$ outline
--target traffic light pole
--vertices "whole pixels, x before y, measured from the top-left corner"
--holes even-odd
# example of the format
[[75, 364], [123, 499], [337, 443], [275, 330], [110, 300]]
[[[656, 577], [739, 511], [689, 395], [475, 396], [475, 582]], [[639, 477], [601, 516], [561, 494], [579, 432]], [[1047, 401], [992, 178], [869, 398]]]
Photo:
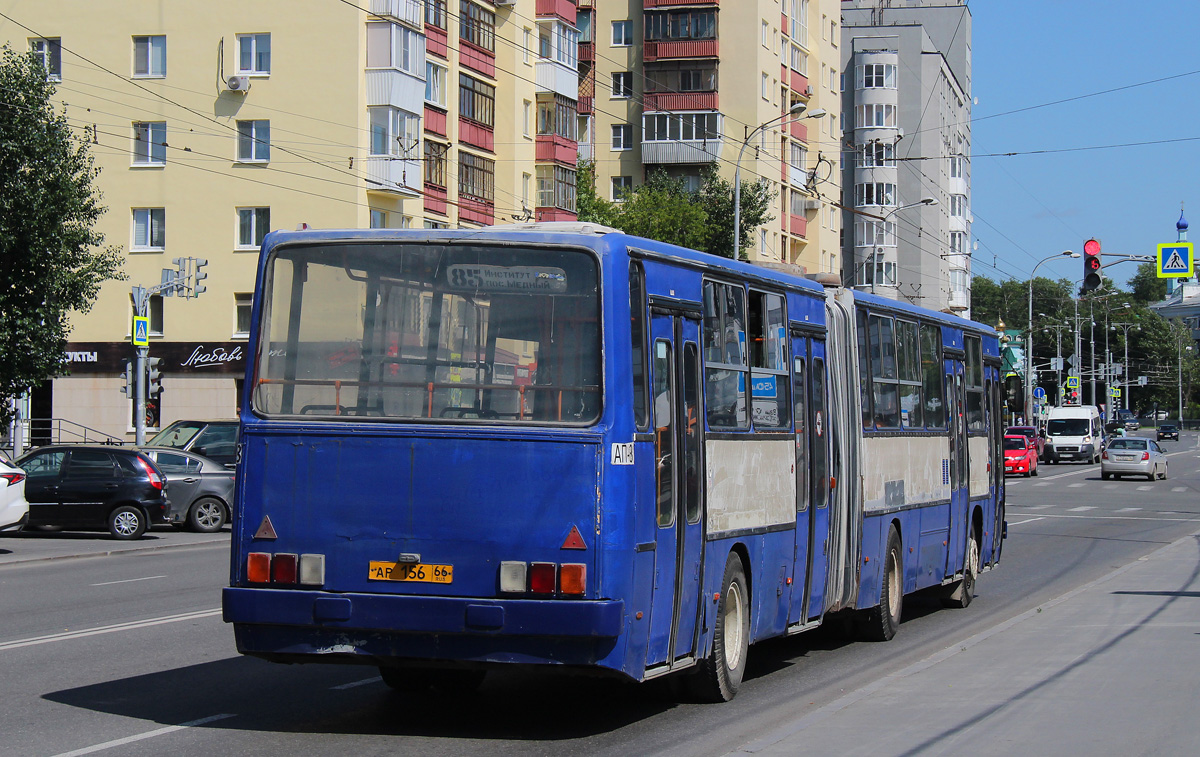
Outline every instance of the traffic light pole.
[[135, 443], [138, 447], [145, 445], [146, 397], [146, 367], [148, 352], [148, 347], [138, 347], [136, 351], [137, 355], [136, 368], [137, 372], [136, 384], [137, 388], [135, 418]]

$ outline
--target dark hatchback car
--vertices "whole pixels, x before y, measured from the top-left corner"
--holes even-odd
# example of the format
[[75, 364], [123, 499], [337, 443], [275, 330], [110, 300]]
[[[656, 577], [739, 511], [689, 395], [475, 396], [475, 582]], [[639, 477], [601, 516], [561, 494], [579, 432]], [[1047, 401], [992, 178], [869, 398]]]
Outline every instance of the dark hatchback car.
[[1167, 424], [1165, 423], [1160, 425], [1157, 430], [1157, 440], [1170, 439], [1177, 441], [1179, 440], [1179, 427], [1174, 424]]
[[229, 521], [235, 480], [235, 471], [207, 457], [190, 452], [167, 447], [144, 447], [140, 450], [155, 463], [167, 479], [170, 495], [168, 519], [173, 526], [209, 534], [218, 531]]
[[100, 445], [52, 445], [35, 449], [15, 461], [26, 473], [26, 498], [29, 503], [29, 525], [58, 527], [83, 530], [107, 529], [113, 537], [124, 540], [140, 538], [151, 524], [166, 523], [168, 501], [165, 493], [166, 481], [162, 473], [149, 458], [135, 449]]
[[231, 467], [236, 463], [236, 457], [239, 428], [239, 422], [233, 418], [223, 420], [179, 420], [171, 424], [147, 441], [146, 447], [169, 447], [190, 451]]

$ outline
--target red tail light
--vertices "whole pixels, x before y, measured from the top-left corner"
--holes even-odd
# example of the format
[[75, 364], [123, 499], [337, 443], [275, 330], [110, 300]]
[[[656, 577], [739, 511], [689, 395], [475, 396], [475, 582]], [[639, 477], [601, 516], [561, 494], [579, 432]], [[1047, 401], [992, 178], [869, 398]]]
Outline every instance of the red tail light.
[[298, 559], [296, 554], [276, 553], [271, 560], [271, 572], [272, 582], [280, 584], [293, 584], [297, 583], [298, 573]]
[[1148, 451], [1143, 451], [1141, 458], [1142, 461], [1146, 461], [1149, 460], [1149, 455]]
[[1102, 456], [1101, 456], [1103, 460], [1107, 460], [1109, 459], [1107, 450], [1106, 450], [1102, 452]]
[[0, 479], [4, 479], [6, 482], [5, 486], [14, 485], [21, 482], [26, 478], [26, 474], [22, 472], [8, 472], [0, 474]]
[[552, 594], [556, 591], [556, 563], [532, 563], [529, 573], [531, 593]]
[[150, 483], [155, 489], [162, 490], [164, 486], [163, 478], [158, 473], [154, 467], [144, 458], [138, 455], [137, 461], [146, 472]]

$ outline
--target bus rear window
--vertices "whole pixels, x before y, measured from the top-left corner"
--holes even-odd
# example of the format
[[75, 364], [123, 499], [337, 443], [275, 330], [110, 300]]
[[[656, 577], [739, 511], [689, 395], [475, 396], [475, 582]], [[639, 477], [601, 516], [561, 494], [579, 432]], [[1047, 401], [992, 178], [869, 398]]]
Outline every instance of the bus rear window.
[[589, 254], [577, 251], [464, 244], [330, 243], [278, 248], [269, 260], [262, 309], [261, 338], [253, 403], [258, 412], [268, 416], [315, 416], [324, 418], [420, 420], [426, 422], [482, 421], [539, 424], [579, 424], [595, 422], [600, 412], [600, 311], [597, 264]]

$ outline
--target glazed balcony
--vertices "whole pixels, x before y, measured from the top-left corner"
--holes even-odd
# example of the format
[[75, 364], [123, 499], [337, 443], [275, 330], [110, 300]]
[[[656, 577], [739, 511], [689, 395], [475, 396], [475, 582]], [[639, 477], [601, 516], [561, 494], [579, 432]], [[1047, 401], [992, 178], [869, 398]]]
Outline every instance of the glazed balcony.
[[367, 191], [382, 192], [408, 197], [415, 197], [421, 194], [423, 162], [404, 158], [397, 156], [367, 156], [366, 160], [367, 180], [366, 185]]
[[643, 60], [648, 63], [660, 60], [702, 58], [710, 57], [714, 58], [719, 57], [719, 47], [717, 39], [697, 40], [644, 41], [643, 46]]
[[420, 0], [370, 0], [370, 13], [376, 16], [393, 19], [420, 31], [423, 27], [424, 13], [424, 3]]
[[[719, 6], [719, 0], [644, 0], [643, 5], [643, 9], [653, 9], [686, 6]], [[582, 2], [580, 7], [583, 7]]]
[[705, 140], [658, 140], [641, 142], [643, 164], [649, 165], [658, 164], [705, 164], [714, 162], [720, 159], [721, 147], [721, 138], [714, 138]]

